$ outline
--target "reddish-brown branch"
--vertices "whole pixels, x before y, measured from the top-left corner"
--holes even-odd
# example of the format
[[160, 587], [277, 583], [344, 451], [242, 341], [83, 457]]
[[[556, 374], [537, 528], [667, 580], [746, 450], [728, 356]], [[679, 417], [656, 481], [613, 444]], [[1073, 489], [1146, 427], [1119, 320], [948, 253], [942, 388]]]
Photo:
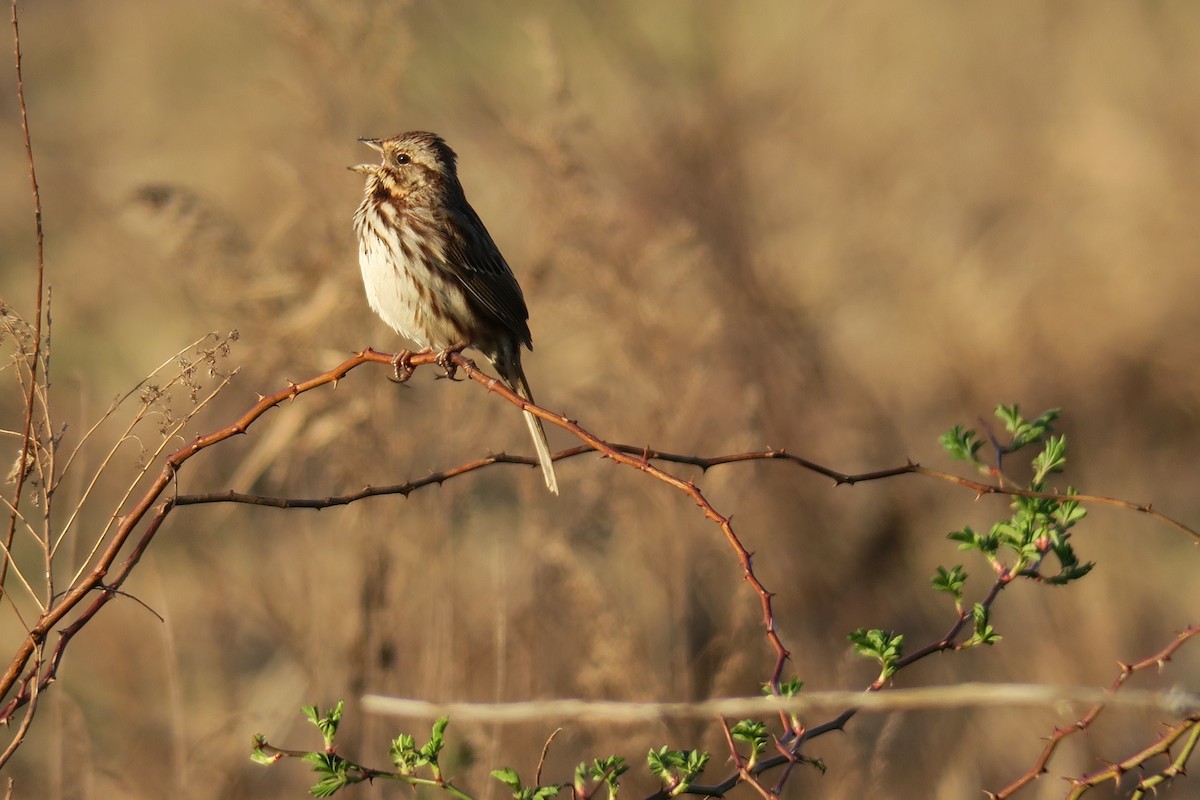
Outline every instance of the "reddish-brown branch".
[[[789, 453], [780, 448], [706, 457], [674, 453], [633, 445], [609, 443], [611, 449], [653, 461], [662, 461], [697, 466], [703, 471], [721, 465], [760, 460], [782, 460], [833, 479], [837, 485], [851, 485], [909, 474], [920, 475], [963, 487], [979, 496], [996, 495], [1108, 505], [1145, 514], [1200, 541], [1200, 532], [1154, 509], [1148, 504], [1139, 504], [1106, 496], [1083, 494], [1072, 495], [1033, 492], [1021, 489], [1000, 487], [932, 469], [911, 462], [903, 466], [857, 474], [843, 473]], [[221, 502], [233, 502], [284, 508], [323, 508], [349, 504], [365, 498], [393, 494], [407, 495], [417, 489], [495, 464], [538, 465], [533, 457], [497, 453], [413, 481], [386, 486], [368, 487], [356, 492], [322, 498], [295, 498], [241, 493], [230, 490], [212, 493], [182, 495], [178, 499], [179, 505]], [[560, 461], [599, 451], [591, 445], [580, 445], [557, 452], [552, 459]], [[543, 419], [557, 420], [552, 416]]]
[[[1012, 783], [995, 793], [987, 793], [988, 797], [1000, 800], [1010, 797], [1023, 787], [1033, 782], [1046, 772], [1050, 760], [1060, 743], [1068, 736], [1088, 728], [1104, 709], [1104, 704], [1092, 707], [1082, 718], [1069, 726], [1055, 728], [1038, 758], [1030, 769]], [[1136, 673], [1152, 666], [1162, 666], [1188, 640], [1200, 633], [1200, 625], [1193, 625], [1181, 632], [1165, 647], [1155, 654], [1134, 664], [1120, 664], [1120, 672], [1110, 686], [1110, 691], [1116, 692]], [[1169, 737], [1172, 742], [1185, 732], [1189, 725], [1185, 722], [1171, 728], [1159, 738], [1157, 742], [1144, 750], [1145, 757], [1138, 760], [1127, 759], [1130, 763], [1126, 770], [1141, 763], [1147, 758], [1160, 752], [1156, 747], [1163, 744]], [[1074, 781], [1077, 785], [1090, 785], [1117, 774], [1112, 771], [1121, 765], [1114, 765], [1091, 776], [1085, 776]]]
[[[114, 596], [114, 590], [122, 584], [176, 503], [174, 498], [163, 503], [111, 582], [103, 583], [109, 571], [136, 528], [160, 498], [184, 463], [200, 451], [247, 431], [252, 424], [272, 408], [307, 391], [336, 382], [353, 369], [369, 361], [390, 366], [394, 356], [369, 349], [353, 356], [331, 371], [262, 398], [237, 421], [217, 431], [199, 437], [168, 456], [162, 470], [138, 502], [121, 519], [112, 538], [89, 573], [73, 585], [59, 601], [42, 614], [15, 655], [0, 682], [0, 697], [9, 695], [35, 650], [42, 646], [50, 631], [95, 590], [101, 592], [70, 626], [63, 630], [48, 667], [38, 676], [40, 665], [35, 665], [15, 696], [0, 709], [0, 721], [11, 719], [12, 714], [29, 700], [31, 693], [53, 681], [65, 647], [72, 637]], [[753, 571], [752, 558], [735, 533], [728, 518], [718, 513], [695, 485], [660, 469], [643, 457], [618, 451], [572, 421], [524, 401], [504, 384], [479, 370], [470, 360], [456, 354], [451, 359], [465, 375], [518, 406], [571, 433], [608, 458], [652, 475], [689, 496], [701, 509], [706, 518], [718, 525], [737, 555], [745, 579], [760, 597], [766, 634], [777, 655], [771, 684], [777, 688], [788, 654], [776, 631], [770, 595]], [[435, 362], [437, 355], [420, 353], [411, 359], [414, 366]], [[467, 470], [453, 470], [432, 479], [442, 480]]]
[[[64, 632], [50, 664], [39, 679], [30, 677], [42, 687], [53, 679], [66, 643], [113, 597], [112, 589], [120, 586], [176, 502], [171, 500], [164, 504], [110, 584], [102, 583], [133, 532], [173, 480], [176, 473], [196, 453], [244, 432], [272, 407], [322, 385], [335, 384], [351, 370], [369, 361], [391, 366], [392, 356], [369, 348], [321, 375], [262, 398], [236, 422], [215, 432], [198, 437], [168, 457], [161, 472], [136, 505], [121, 518], [120, 524], [92, 570], [39, 618], [0, 681], [0, 698], [12, 690], [34, 649], [46, 639], [50, 630], [97, 588], [104, 591]], [[646, 457], [618, 451], [573, 421], [527, 402], [494, 377], [483, 372], [467, 358], [456, 354], [451, 359], [470, 379], [558, 427], [562, 427], [606, 457], [653, 476], [688, 495], [708, 519], [718, 525], [738, 557], [745, 579], [755, 591], [762, 606], [763, 626], [776, 655], [772, 683], [777, 688], [789, 654], [776, 631], [771, 595], [755, 575], [750, 553], [741, 543], [728, 518], [715, 510], [695, 484], [651, 465]], [[25, 680], [21, 690], [0, 711], [0, 720], [7, 720], [29, 697], [30, 679]], [[413, 367], [435, 362], [437, 354], [413, 355]], [[429, 480], [442, 480], [467, 470], [457, 469]]]
[[[694, 483], [664, 471], [651, 463], [644, 450], [635, 455], [617, 450], [569, 418], [554, 413], [526, 401], [500, 381], [479, 370], [473, 362], [459, 354], [454, 354], [452, 360], [466, 376], [543, 420], [564, 429], [609, 459], [644, 472], [689, 496], [701, 510], [704, 516], [719, 527], [736, 554], [743, 572], [743, 579], [752, 586], [759, 598], [763, 616], [762, 622], [766, 635], [776, 654], [776, 661], [770, 682], [771, 688], [777, 692], [786, 662], [790, 655], [777, 633], [772, 604], [772, 595], [755, 575], [752, 564], [752, 555], [744, 546], [734, 531], [730, 519], [717, 511]], [[392, 356], [367, 352], [388, 359]]]
[[[334, 384], [353, 369], [369, 361], [390, 367], [394, 356], [367, 349], [325, 373], [264, 397], [230, 426], [197, 438], [168, 457], [160, 474], [139, 501], [120, 520], [113, 537], [89, 573], [39, 619], [0, 682], [0, 697], [9, 694], [33, 652], [42, 645], [50, 630], [95, 590], [101, 594], [64, 630], [44, 670], [40, 662], [23, 677], [18, 693], [0, 711], [0, 721], [7, 721], [34, 694], [54, 679], [67, 643], [109, 601], [137, 563], [168, 514], [177, 505], [211, 502], [241, 502], [290, 507], [327, 507], [381, 494], [404, 494], [497, 463], [535, 464], [532, 459], [497, 454], [413, 481], [389, 487], [369, 487], [353, 494], [323, 498], [275, 498], [231, 492], [160, 499], [185, 461], [205, 449], [248, 430], [251, 425], [272, 408], [303, 393], [327, 384]], [[777, 635], [770, 594], [754, 574], [751, 555], [735, 534], [728, 518], [716, 511], [694, 483], [664, 471], [649, 462], [656, 460], [695, 465], [704, 470], [722, 464], [768, 459], [788, 461], [847, 485], [905, 474], [919, 474], [962, 486], [980, 494], [1004, 494], [1110, 504], [1147, 513], [1195, 536], [1191, 529], [1146, 507], [1104, 497], [1039, 494], [991, 486], [910, 463], [896, 468], [854, 475], [842, 473], [777, 449], [707, 458], [655, 451], [644, 447], [608, 444], [569, 419], [527, 402], [459, 354], [452, 361], [468, 377], [517, 406], [571, 433], [586, 444], [560, 452], [555, 458], [561, 459], [595, 451], [614, 461], [643, 471], [689, 496], [707, 518], [719, 526], [738, 558], [744, 577], [761, 600], [765, 632], [777, 655], [771, 683], [777, 688], [789, 653]], [[904, 657], [897, 665], [903, 667], [931, 654], [958, 647], [956, 640], [970, 615], [960, 614], [944, 638]], [[825, 732], [843, 727], [854, 712], [847, 712], [836, 719], [802, 732], [792, 732], [784, 720], [792, 753], [804, 742]], [[107, 585], [103, 581], [133, 532], [157, 503], [158, 509], [121, 566]], [[755, 774], [791, 759], [782, 756], [756, 764]], [[413, 356], [414, 367], [435, 362], [437, 355], [432, 353]], [[983, 603], [989, 606], [1005, 583], [998, 579]], [[718, 787], [695, 787], [700, 792]]]

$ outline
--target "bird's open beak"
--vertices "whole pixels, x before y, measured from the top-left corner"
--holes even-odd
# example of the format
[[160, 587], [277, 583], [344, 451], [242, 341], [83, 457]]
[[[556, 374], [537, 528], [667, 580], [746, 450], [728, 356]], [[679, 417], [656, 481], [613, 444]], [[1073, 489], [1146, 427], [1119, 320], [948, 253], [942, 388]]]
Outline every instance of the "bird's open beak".
[[[348, 167], [349, 170], [360, 173], [367, 174], [377, 173], [380, 165], [364, 164], [357, 165]], [[378, 139], [364, 137], [357, 140], [370, 147], [374, 150], [381, 153], [383, 152], [382, 142]]]

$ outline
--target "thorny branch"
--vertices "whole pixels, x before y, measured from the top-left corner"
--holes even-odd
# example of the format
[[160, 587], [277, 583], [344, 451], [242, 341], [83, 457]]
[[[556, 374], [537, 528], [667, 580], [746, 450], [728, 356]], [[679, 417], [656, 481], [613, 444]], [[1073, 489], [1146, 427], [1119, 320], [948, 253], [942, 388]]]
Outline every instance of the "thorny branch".
[[[119, 521], [111, 540], [98, 557], [92, 570], [73, 584], [34, 624], [0, 680], [0, 698], [8, 695], [19, 681], [19, 691], [0, 710], [0, 722], [6, 722], [41, 689], [54, 680], [63, 652], [70, 639], [114, 596], [141, 557], [166, 518], [178, 503], [177, 498], [160, 499], [183, 465], [194, 455], [231, 437], [246, 433], [250, 426], [272, 408], [303, 393], [328, 384], [334, 384], [354, 368], [369, 362], [391, 365], [393, 356], [368, 349], [354, 356], [332, 370], [302, 383], [295, 384], [261, 399], [234, 424], [198, 438], [169, 456], [159, 474], [139, 501]], [[528, 403], [494, 378], [483, 373], [469, 360], [456, 353], [452, 360], [467, 376], [519, 406], [567, 430], [609, 458], [652, 475], [690, 496], [708, 518], [719, 526], [737, 553], [746, 580], [754, 587], [763, 608], [764, 626], [777, 655], [772, 685], [776, 688], [789, 654], [776, 633], [769, 592], [754, 575], [750, 555], [734, 532], [729, 519], [717, 512], [694, 484], [663, 471], [644, 458], [617, 451], [573, 421]], [[44, 671], [40, 659], [21, 677], [32, 655], [43, 646], [50, 631], [97, 589], [100, 593], [74, 622], [60, 632], [60, 638]], [[108, 584], [104, 581], [124, 546], [147, 514], [151, 520]], [[436, 354], [423, 354], [412, 357], [413, 366], [436, 362]]]
[[[978, 496], [993, 495], [1080, 502], [1085, 504], [1106, 505], [1141, 513], [1180, 531], [1200, 542], [1200, 532], [1150, 506], [1102, 495], [1042, 493], [1016, 488], [999, 487], [930, 468], [911, 462], [899, 467], [861, 473], [843, 473], [780, 449], [771, 449], [707, 457], [673, 453], [637, 445], [607, 443], [612, 450], [646, 459], [697, 466], [704, 472], [716, 466], [758, 460], [778, 460], [788, 462], [833, 479], [836, 485], [853, 485], [909, 474], [923, 476], [965, 488]], [[497, 464], [538, 466], [534, 457], [497, 453], [445, 470], [435, 472], [423, 478], [385, 486], [369, 486], [355, 492], [318, 498], [285, 497], [227, 491], [181, 495], [177, 499], [178, 505], [230, 502], [281, 508], [325, 508], [350, 504], [367, 498], [396, 494], [406, 496], [418, 489], [442, 483], [451, 478]], [[553, 454], [553, 461], [562, 461], [586, 454], [604, 451], [586, 443]], [[541, 417], [557, 424], [560, 418], [552, 415]], [[526, 404], [532, 412], [539, 407]]]
[[[1048, 764], [1056, 749], [1064, 739], [1089, 727], [1104, 709], [1105, 705], [1101, 704], [1093, 707], [1079, 720], [1070, 725], [1055, 728], [1038, 758], [1028, 771], [1000, 791], [986, 795], [994, 800], [1004, 800], [1025, 786], [1035, 781], [1047, 771]], [[1120, 672], [1108, 691], [1115, 693], [1136, 673], [1150, 667], [1164, 665], [1185, 642], [1200, 633], [1200, 625], [1193, 625], [1180, 632], [1171, 642], [1154, 655], [1133, 664], [1120, 664]], [[1172, 727], [1160, 737], [1156, 744], [1166, 747], [1190, 728], [1196, 728], [1200, 720], [1199, 714]], [[1078, 786], [1086, 785], [1091, 786], [1110, 778], [1119, 778], [1118, 765], [1112, 765], [1104, 771], [1072, 781]], [[1160, 752], [1152, 744], [1137, 761], [1126, 760], [1124, 770], [1140, 764], [1147, 758]]]
[[[743, 579], [750, 584], [760, 599], [766, 635], [776, 654], [776, 661], [769, 683], [772, 692], [778, 694], [785, 664], [790, 655], [778, 635], [772, 605], [772, 595], [753, 572], [752, 555], [744, 546], [734, 531], [730, 518], [719, 513], [709, 502], [694, 482], [680, 478], [653, 465], [643, 451], [635, 455], [617, 450], [569, 418], [554, 413], [526, 401], [498, 380], [479, 370], [471, 360], [456, 354], [452, 360], [468, 377], [523, 409], [567, 431], [609, 459], [645, 472], [689, 496], [701, 509], [704, 516], [719, 527], [736, 554], [743, 572]], [[791, 730], [787, 716], [780, 714], [785, 730]], [[369, 355], [377, 356], [381, 355], [368, 350]], [[387, 360], [391, 364], [391, 356], [383, 355]]]
[[[245, 432], [267, 411], [306, 392], [327, 385], [335, 385], [345, 374], [367, 362], [390, 366], [394, 356], [369, 349], [354, 355], [333, 369], [301, 383], [294, 383], [260, 400], [231, 425], [198, 438], [168, 456], [160, 473], [139, 501], [118, 522], [112, 538], [91, 569], [37, 620], [0, 682], [0, 696], [7, 696], [19, 681], [18, 691], [0, 711], [0, 722], [6, 722], [54, 679], [67, 644], [117, 592], [175, 506], [212, 502], [242, 502], [289, 507], [329, 507], [380, 494], [403, 494], [497, 463], [533, 464], [532, 459], [495, 455], [404, 484], [388, 487], [369, 487], [354, 494], [324, 498], [271, 498], [230, 492], [162, 497], [184, 464], [199, 452]], [[586, 444], [558, 453], [558, 460], [591, 451], [647, 473], [689, 496], [701, 509], [706, 518], [718, 525], [737, 554], [744, 578], [752, 585], [762, 604], [764, 628], [777, 654], [771, 685], [777, 690], [788, 653], [776, 633], [770, 594], [753, 573], [752, 558], [734, 532], [729, 519], [714, 509], [694, 483], [659, 469], [650, 460], [690, 464], [706, 469], [721, 464], [763, 459], [785, 460], [848, 485], [903, 474], [922, 474], [984, 493], [1027, 494], [1018, 490], [1002, 490], [910, 463], [902, 467], [857, 475], [844, 474], [779, 450], [704, 458], [667, 453], [635, 446], [607, 444], [572, 420], [527, 402], [461, 355], [453, 355], [453, 362], [468, 377], [521, 408], [571, 433]], [[831, 730], [841, 729], [856, 711], [850, 709], [828, 723], [802, 730], [793, 730], [784, 714], [783, 754], [756, 763], [754, 775], [796, 759], [802, 743]], [[907, 655], [896, 664], [899, 669], [937, 652], [961, 647], [957, 640], [970, 615], [961, 611], [943, 638]], [[95, 591], [100, 593], [61, 633], [45, 668], [39, 654], [50, 632]], [[1075, 495], [1071, 500], [1104, 502], [1158, 515], [1147, 507], [1104, 498]], [[148, 523], [108, 582], [104, 581], [142, 521]], [[732, 788], [742, 777], [737, 775], [714, 787], [693, 787], [697, 792], [717, 794]], [[982, 603], [989, 607], [1008, 580], [999, 577]], [[417, 354], [411, 359], [414, 366], [435, 363], [436, 354]], [[867, 691], [877, 691], [883, 686], [876, 680]], [[1194, 533], [1181, 524], [1167, 518], [1173, 526]], [[34, 665], [22, 675], [32, 656]]]

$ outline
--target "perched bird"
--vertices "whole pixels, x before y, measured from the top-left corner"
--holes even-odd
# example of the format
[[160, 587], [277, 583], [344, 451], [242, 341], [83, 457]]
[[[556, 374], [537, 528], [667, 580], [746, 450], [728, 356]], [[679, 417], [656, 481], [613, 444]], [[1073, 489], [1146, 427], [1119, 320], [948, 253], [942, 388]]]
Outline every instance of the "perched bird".
[[[364, 197], [355, 214], [354, 225], [359, 241], [359, 261], [370, 307], [397, 332], [426, 349], [444, 354], [470, 346], [482, 353], [513, 390], [530, 403], [534, 401], [521, 364], [521, 346], [532, 348], [527, 306], [514, 275], [480, 219], [467, 200], [456, 170], [456, 155], [440, 136], [426, 132], [410, 132], [384, 139], [359, 139], [382, 155], [380, 164], [362, 164], [349, 168], [366, 176]], [[525, 415], [547, 486], [553, 494], [559, 491], [542, 421], [526, 410]]]

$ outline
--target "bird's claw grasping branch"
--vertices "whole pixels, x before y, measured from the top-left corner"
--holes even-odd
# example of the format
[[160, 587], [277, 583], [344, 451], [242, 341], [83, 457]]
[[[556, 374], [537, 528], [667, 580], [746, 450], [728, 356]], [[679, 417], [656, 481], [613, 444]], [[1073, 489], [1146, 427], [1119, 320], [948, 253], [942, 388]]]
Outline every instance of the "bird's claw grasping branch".
[[456, 377], [458, 368], [455, 358], [461, 355], [462, 351], [469, 345], [465, 343], [460, 343], [441, 351], [436, 358], [435, 363], [444, 370], [444, 375], [440, 377], [454, 381], [462, 380]]
[[[415, 366], [412, 360], [415, 354], [412, 350], [405, 349], [396, 354], [390, 361], [393, 371], [389, 379], [393, 382], [401, 385], [406, 384], [415, 372]], [[427, 349], [419, 352], [421, 354], [432, 352]]]

